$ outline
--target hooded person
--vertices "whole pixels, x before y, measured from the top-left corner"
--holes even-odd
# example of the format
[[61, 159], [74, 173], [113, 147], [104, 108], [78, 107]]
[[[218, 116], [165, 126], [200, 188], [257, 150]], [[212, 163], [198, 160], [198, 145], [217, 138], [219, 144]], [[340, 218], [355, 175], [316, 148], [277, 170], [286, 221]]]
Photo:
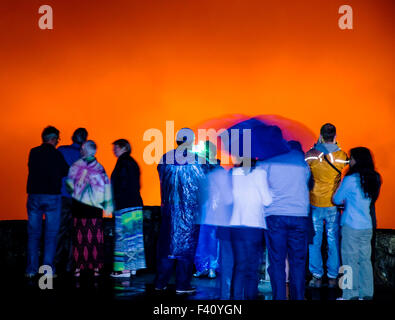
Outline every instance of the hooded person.
[[190, 128], [183, 128], [177, 134], [176, 139], [178, 146], [175, 150], [171, 150], [163, 156], [157, 168], [159, 173], [161, 192], [161, 225], [158, 243], [157, 262], [157, 273], [155, 281], [155, 290], [160, 291], [166, 289], [168, 283], [172, 274], [174, 265], [176, 264], [176, 294], [192, 293], [196, 290], [190, 284], [193, 272], [193, 265], [199, 234], [199, 227], [197, 223], [201, 205], [200, 192], [205, 180], [207, 167], [199, 160], [198, 154], [191, 152], [195, 136]]

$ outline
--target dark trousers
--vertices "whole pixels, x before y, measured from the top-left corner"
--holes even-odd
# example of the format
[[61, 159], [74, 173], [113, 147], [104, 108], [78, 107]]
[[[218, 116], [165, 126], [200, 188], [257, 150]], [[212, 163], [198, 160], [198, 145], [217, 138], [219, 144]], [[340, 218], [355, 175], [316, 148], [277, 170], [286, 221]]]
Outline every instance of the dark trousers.
[[217, 285], [220, 289], [220, 300], [230, 300], [232, 295], [232, 281], [234, 261], [232, 245], [231, 238], [231, 228], [227, 227], [218, 227], [217, 232], [217, 237], [219, 240], [219, 257], [218, 261], [219, 265], [219, 275], [217, 278]]
[[58, 270], [62, 269], [69, 273], [72, 269], [73, 260], [72, 251], [72, 233], [73, 229], [72, 220], [72, 198], [62, 197], [61, 217], [60, 222], [60, 226], [57, 238], [57, 247], [54, 262]]
[[245, 227], [247, 228], [233, 228], [231, 231], [232, 246], [234, 257], [233, 284], [233, 299], [238, 300], [251, 300], [256, 299], [258, 293], [259, 275], [259, 267], [261, 262], [263, 246], [263, 229], [251, 228]]
[[157, 273], [155, 281], [155, 288], [162, 289], [166, 287], [172, 275], [174, 268], [174, 264], [176, 267], [176, 290], [182, 290], [189, 289], [191, 285], [190, 284], [192, 278], [193, 270], [193, 256], [190, 258], [183, 258], [171, 259], [166, 257], [162, 257], [158, 259], [157, 266]]
[[286, 300], [286, 282], [285, 261], [288, 254], [289, 266], [289, 279], [290, 299], [295, 300], [304, 300], [305, 284], [305, 273], [308, 245], [308, 217], [278, 216], [270, 216], [266, 218], [268, 230], [265, 232], [266, 244], [268, 249], [269, 265], [268, 271], [271, 283], [273, 295], [273, 300]]

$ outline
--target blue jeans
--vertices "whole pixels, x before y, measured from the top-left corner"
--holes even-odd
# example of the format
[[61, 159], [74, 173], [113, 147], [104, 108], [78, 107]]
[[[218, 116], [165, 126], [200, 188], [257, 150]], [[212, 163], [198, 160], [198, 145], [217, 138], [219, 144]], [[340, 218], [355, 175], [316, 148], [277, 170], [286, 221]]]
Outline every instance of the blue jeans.
[[57, 236], [60, 224], [61, 208], [61, 195], [31, 194], [28, 197], [27, 205], [28, 219], [28, 227], [27, 264], [26, 273], [30, 275], [34, 275], [38, 273], [39, 265], [39, 251], [42, 228], [43, 215], [45, 214], [44, 249], [43, 265], [48, 265], [52, 267], [52, 271], [55, 272], [55, 268], [53, 262], [56, 251], [57, 240]]
[[286, 269], [285, 261], [288, 254], [289, 268], [289, 279], [290, 299], [295, 300], [304, 300], [306, 262], [307, 258], [308, 238], [308, 217], [278, 216], [270, 216], [266, 218], [268, 230], [265, 232], [266, 244], [268, 251], [269, 264], [268, 271], [270, 278], [274, 300], [286, 300]]
[[196, 271], [201, 272], [210, 269], [216, 270], [218, 267], [218, 253], [219, 245], [218, 240], [216, 237], [216, 227], [208, 225], [201, 225], [200, 230], [198, 244], [196, 251], [195, 257], [195, 261]]
[[337, 277], [340, 264], [339, 241], [339, 214], [336, 207], [319, 207], [311, 206], [312, 212], [312, 217], [315, 234], [313, 240], [313, 244], [309, 245], [309, 269], [312, 275], [320, 279], [324, 274], [322, 257], [321, 252], [322, 238], [323, 234], [324, 222], [325, 220], [325, 225], [327, 240], [328, 251], [327, 268], [327, 277], [333, 279]]
[[256, 299], [258, 293], [259, 275], [259, 268], [261, 261], [263, 249], [263, 229], [245, 227], [247, 228], [231, 228], [231, 239], [234, 258], [233, 281], [232, 279], [233, 287], [233, 300], [251, 300]]
[[352, 275], [352, 288], [347, 287], [343, 289], [343, 298], [346, 300], [353, 298], [373, 298], [374, 288], [373, 269], [371, 259], [371, 247], [372, 229], [364, 229], [360, 230], [351, 228], [343, 224], [341, 231], [342, 236], [341, 245], [342, 265], [351, 267]]

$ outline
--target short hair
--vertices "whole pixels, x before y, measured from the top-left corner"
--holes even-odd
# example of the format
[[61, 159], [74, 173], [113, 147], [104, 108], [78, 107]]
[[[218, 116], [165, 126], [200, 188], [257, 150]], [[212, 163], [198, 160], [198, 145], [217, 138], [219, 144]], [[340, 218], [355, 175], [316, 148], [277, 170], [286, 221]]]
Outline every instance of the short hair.
[[327, 123], [321, 127], [320, 133], [324, 141], [324, 142], [328, 142], [333, 141], [336, 135], [336, 128], [333, 124]]
[[59, 138], [59, 135], [60, 133], [58, 129], [52, 126], [47, 126], [42, 132], [41, 136], [43, 142], [47, 142], [54, 138]]
[[86, 129], [84, 128], [79, 128], [75, 130], [72, 137], [72, 141], [75, 143], [80, 144], [84, 143], [87, 139], [88, 133]]
[[114, 140], [113, 145], [119, 146], [121, 148], [125, 148], [125, 152], [128, 154], [132, 153], [131, 152], [131, 146], [128, 140], [124, 139], [119, 139], [115, 141]]
[[87, 156], [93, 156], [95, 155], [97, 150], [97, 146], [95, 142], [92, 140], [87, 140], [87, 141], [83, 143], [84, 148], [87, 152]]

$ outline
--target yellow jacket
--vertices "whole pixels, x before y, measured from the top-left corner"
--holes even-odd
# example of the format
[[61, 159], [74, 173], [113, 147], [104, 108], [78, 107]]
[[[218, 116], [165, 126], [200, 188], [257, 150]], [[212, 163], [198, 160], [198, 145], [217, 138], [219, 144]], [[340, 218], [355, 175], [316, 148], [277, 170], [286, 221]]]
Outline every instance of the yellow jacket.
[[313, 188], [310, 191], [310, 204], [317, 207], [330, 207], [335, 205], [332, 201], [332, 197], [335, 192], [336, 191], [341, 180], [341, 174], [339, 173], [325, 161], [324, 156], [340, 171], [342, 171], [348, 163], [348, 157], [346, 153], [335, 145], [331, 146], [335, 151], [326, 153], [325, 144], [318, 144], [305, 154], [305, 160], [309, 164], [314, 184]]

